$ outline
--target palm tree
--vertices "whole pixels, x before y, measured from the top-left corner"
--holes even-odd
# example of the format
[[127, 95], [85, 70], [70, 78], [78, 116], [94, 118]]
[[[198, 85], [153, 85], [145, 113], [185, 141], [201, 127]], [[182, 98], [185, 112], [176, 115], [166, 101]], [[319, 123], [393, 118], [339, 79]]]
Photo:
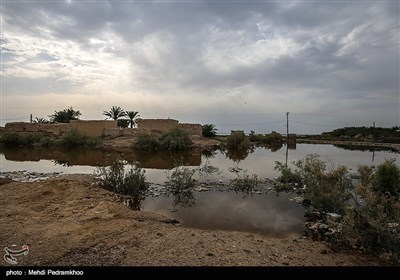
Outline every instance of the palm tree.
[[214, 124], [204, 124], [206, 125], [202, 125], [202, 135], [205, 137], [215, 137], [216, 135], [217, 130]]
[[129, 119], [129, 123], [131, 128], [135, 127], [137, 122], [137, 118], [141, 116], [137, 113], [139, 112], [131, 111], [125, 111], [126, 115]]
[[71, 107], [68, 108], [61, 111], [54, 111], [56, 112], [52, 115], [50, 115], [51, 122], [65, 123], [69, 123], [71, 119], [72, 120], [77, 120], [81, 114], [79, 111], [75, 110]]
[[111, 111], [104, 111], [103, 114], [104, 115], [114, 120], [118, 120], [120, 118], [126, 116], [126, 114], [124, 110], [120, 107], [118, 106], [114, 106], [109, 110]]
[[40, 117], [36, 117], [34, 121], [33, 119], [33, 123], [44, 124], [48, 124], [49, 122], [49, 121], [45, 119]]

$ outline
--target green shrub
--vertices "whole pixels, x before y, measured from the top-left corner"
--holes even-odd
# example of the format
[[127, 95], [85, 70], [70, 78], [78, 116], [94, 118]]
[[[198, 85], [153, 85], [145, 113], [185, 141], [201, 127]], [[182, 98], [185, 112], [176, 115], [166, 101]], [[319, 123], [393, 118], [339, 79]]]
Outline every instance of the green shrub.
[[399, 197], [400, 193], [400, 168], [395, 164], [395, 160], [386, 160], [385, 162], [378, 166], [375, 175], [373, 185], [375, 191], [384, 193], [386, 192], [395, 197]]
[[190, 148], [192, 144], [188, 131], [178, 128], [174, 128], [166, 132], [161, 135], [154, 133], [145, 132], [139, 133], [136, 137], [135, 148], [141, 150], [169, 150], [171, 151], [186, 150]]
[[283, 142], [283, 138], [281, 134], [275, 131], [273, 131], [269, 134], [255, 134], [254, 130], [253, 132], [252, 130], [249, 136], [250, 141], [255, 142], [261, 144], [265, 144], [269, 145], [274, 144], [279, 144]]
[[359, 166], [357, 170], [359, 180], [361, 185], [364, 186], [368, 186], [372, 181], [373, 180], [374, 168], [370, 166]]
[[160, 150], [161, 147], [160, 136], [159, 134], [146, 132], [140, 132], [136, 137], [135, 145], [134, 146], [136, 149], [143, 150], [153, 151]]
[[329, 172], [326, 172], [326, 167], [324, 162], [319, 159], [317, 155], [307, 155], [305, 159], [294, 162], [296, 169], [294, 170], [280, 163], [276, 163], [275, 169], [281, 172], [281, 174], [278, 178], [276, 187], [279, 192], [280, 189], [289, 190], [295, 186], [301, 187], [305, 188], [304, 198], [310, 201], [313, 206], [318, 209], [327, 212], [333, 212], [343, 214], [353, 186], [352, 186], [350, 174], [345, 166], [341, 166]]
[[27, 147], [36, 146], [41, 146], [48, 147], [56, 144], [58, 142], [57, 141], [50, 137], [46, 136], [44, 136], [40, 133], [32, 133], [24, 135], [18, 134], [20, 133], [10, 132], [5, 132], [0, 139], [0, 142], [4, 145], [8, 147], [14, 147], [29, 146]]
[[236, 193], [241, 192], [247, 195], [251, 194], [252, 190], [254, 190], [261, 182], [256, 174], [250, 175], [249, 176], [245, 171], [242, 177], [238, 173], [238, 177], [232, 180], [231, 179], [230, 185]]
[[37, 143], [40, 143], [43, 137], [43, 135], [38, 133], [32, 133], [34, 134], [29, 134], [26, 136], [25, 137], [25, 145], [30, 146], [32, 146]]
[[53, 114], [49, 116], [50, 118], [51, 123], [57, 122], [60, 123], [69, 123], [71, 119], [72, 120], [77, 120], [81, 114], [78, 110], [75, 110], [71, 107], [67, 107], [69, 108], [64, 109], [61, 111], [55, 111], [54, 114]]
[[192, 144], [189, 133], [185, 130], [178, 128], [174, 128], [162, 134], [160, 138], [161, 144], [163, 149], [166, 150], [185, 150], [189, 149]]
[[279, 176], [276, 180], [275, 188], [278, 192], [281, 191], [292, 191], [294, 187], [296, 187], [301, 186], [302, 182], [302, 179], [300, 175], [297, 171], [294, 171], [285, 164], [276, 161], [275, 164], [274, 170], [276, 170], [280, 172]]
[[86, 135], [81, 133], [75, 128], [69, 128], [63, 135], [60, 141], [62, 145], [69, 147], [74, 147], [91, 146], [95, 146], [97, 143], [97, 139], [89, 137]]
[[6, 146], [9, 147], [14, 147], [21, 146], [25, 145], [26, 142], [24, 137], [17, 133], [13, 132], [5, 132], [1, 137], [1, 143]]
[[97, 182], [99, 186], [107, 190], [112, 191], [119, 194], [126, 195], [134, 196], [141, 195], [145, 194], [148, 189], [149, 185], [146, 181], [145, 170], [143, 170], [135, 164], [131, 165], [127, 173], [125, 170], [125, 162], [121, 159], [117, 159], [111, 166], [107, 167], [100, 167], [95, 170], [95, 175], [98, 181]]
[[193, 177], [195, 170], [191, 170], [187, 167], [178, 166], [167, 176], [166, 189], [168, 195], [172, 195], [174, 198], [174, 204], [179, 205], [185, 207], [193, 205], [195, 198], [194, 199], [193, 189], [195, 185], [195, 181]]
[[216, 133], [217, 129], [216, 129], [214, 124], [204, 124], [206, 125], [202, 125], [202, 135], [205, 137], [215, 137], [216, 135]]
[[50, 137], [43, 137], [40, 142], [39, 145], [45, 147], [47, 147], [52, 146], [56, 144], [56, 141]]
[[347, 167], [341, 166], [336, 169], [330, 172], [324, 174], [316, 180], [306, 181], [306, 186], [305, 199], [308, 199], [314, 207], [323, 211], [328, 212], [332, 212], [337, 213], [343, 215], [346, 209], [352, 188], [351, 179]]
[[324, 222], [335, 228], [330, 240], [339, 244], [357, 248], [366, 252], [379, 255], [383, 258], [390, 261], [394, 264], [400, 265], [400, 224], [399, 220], [400, 214], [400, 203], [398, 195], [398, 181], [399, 167], [395, 165], [393, 160], [388, 160], [381, 164], [376, 169], [366, 166], [359, 166], [356, 176], [357, 180], [352, 180], [348, 168], [341, 166], [326, 172], [326, 165], [315, 155], [309, 155], [304, 159], [294, 163], [296, 169], [294, 170], [278, 162], [275, 168], [282, 173], [277, 181], [290, 186], [294, 183], [300, 182], [306, 186], [304, 194], [304, 198], [309, 200], [314, 207], [325, 212], [333, 212], [341, 214], [342, 219], [334, 220], [327, 218]]
[[349, 207], [346, 212], [344, 220], [342, 224], [339, 237], [339, 241], [350, 247], [355, 247], [361, 249], [366, 252], [378, 254], [384, 259], [392, 262], [393, 264], [400, 265], [400, 227], [399, 223], [400, 211], [400, 204], [399, 200], [393, 197], [388, 197], [380, 193], [373, 192], [370, 188], [363, 186], [356, 187], [356, 194], [362, 198], [362, 203], [356, 203], [353, 207]]
[[240, 150], [249, 149], [251, 145], [250, 140], [245, 136], [244, 132], [238, 131], [237, 131], [228, 136], [226, 142], [227, 148], [231, 150], [238, 149]]

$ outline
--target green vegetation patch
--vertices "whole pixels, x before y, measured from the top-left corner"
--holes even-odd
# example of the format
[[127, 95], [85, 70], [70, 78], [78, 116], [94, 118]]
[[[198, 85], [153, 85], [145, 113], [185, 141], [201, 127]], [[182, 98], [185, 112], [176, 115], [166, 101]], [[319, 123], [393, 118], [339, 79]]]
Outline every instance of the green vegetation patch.
[[[101, 187], [107, 190], [112, 191], [119, 194], [125, 195], [136, 196], [145, 194], [149, 187], [149, 183], [146, 181], [145, 170], [141, 169], [137, 164], [133, 164], [129, 165], [121, 159], [117, 159], [111, 166], [107, 167], [100, 167], [95, 170], [95, 175], [97, 179], [97, 184]], [[127, 166], [127, 170], [126, 171], [125, 166]]]
[[249, 138], [245, 136], [244, 132], [238, 131], [237, 131], [233, 133], [226, 138], [226, 147], [231, 150], [237, 150], [235, 149], [242, 150], [246, 150], [250, 148], [251, 144]]
[[249, 137], [250, 137], [250, 141], [260, 144], [265, 144], [269, 145], [276, 144], [280, 144], [283, 142], [283, 138], [281, 134], [275, 131], [273, 131], [269, 134], [257, 134], [253, 131], [251, 131]]
[[305, 159], [293, 162], [294, 168], [289, 167], [277, 161], [275, 168], [280, 174], [276, 181], [276, 190], [290, 190], [303, 193], [304, 198], [308, 200], [313, 208], [323, 212], [340, 214], [341, 219], [327, 219], [323, 222], [335, 229], [330, 240], [336, 243], [353, 248], [357, 248], [366, 252], [377, 254], [381, 257], [390, 261], [395, 264], [400, 264], [400, 206], [400, 169], [394, 160], [387, 160], [375, 168], [367, 166], [360, 166], [355, 174], [351, 174], [349, 170], [343, 166], [328, 169], [323, 161], [319, 159], [317, 155], [307, 155]]
[[77, 147], [93, 147], [97, 145], [97, 143], [98, 139], [96, 138], [90, 137], [86, 135], [79, 132], [78, 129], [74, 128], [69, 128], [63, 135], [60, 140], [61, 145], [68, 147], [74, 148]]
[[186, 150], [190, 149], [192, 144], [189, 133], [185, 130], [179, 128], [175, 128], [161, 134], [150, 132], [143, 132], [139, 133], [136, 137], [136, 141], [134, 147], [140, 150], [147, 150], [151, 151], [164, 150], [173, 151]]

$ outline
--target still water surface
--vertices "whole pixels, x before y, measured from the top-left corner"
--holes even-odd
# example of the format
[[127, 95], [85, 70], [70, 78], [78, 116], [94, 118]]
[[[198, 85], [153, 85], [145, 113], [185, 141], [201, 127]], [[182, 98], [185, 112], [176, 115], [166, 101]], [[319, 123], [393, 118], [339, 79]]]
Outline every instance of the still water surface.
[[[238, 174], [255, 174], [261, 179], [274, 177], [278, 175], [274, 169], [275, 161], [290, 163], [303, 158], [308, 154], [319, 154], [328, 165], [345, 165], [354, 170], [361, 164], [366, 165], [378, 165], [386, 159], [394, 158], [399, 165], [399, 154], [391, 151], [374, 151], [347, 150], [331, 145], [298, 144], [290, 149], [285, 146], [273, 149], [259, 148], [244, 154], [231, 154], [226, 152], [216, 151], [212, 153], [203, 154], [199, 152], [183, 153], [176, 153], [160, 152], [156, 153], [125, 151], [122, 156], [128, 161], [138, 161], [146, 171], [147, 180], [162, 189], [168, 172], [178, 164], [184, 165], [196, 170], [195, 177], [206, 186], [214, 182], [220, 183], [221, 187], [202, 192], [195, 192], [190, 204], [182, 205], [175, 203], [173, 198], [162, 195], [146, 197], [139, 206], [142, 210], [159, 212], [180, 221], [186, 226], [208, 229], [235, 230], [261, 233], [272, 236], [283, 236], [293, 233], [298, 233], [304, 230], [303, 226], [305, 210], [302, 206], [288, 200], [295, 195], [283, 193], [277, 194], [266, 186], [257, 192], [244, 193], [230, 189], [226, 187], [232, 179], [237, 178]], [[122, 153], [98, 150], [26, 149], [10, 150], [0, 150], [0, 172], [26, 170], [31, 172], [92, 173], [99, 166], [107, 166], [119, 157]]]

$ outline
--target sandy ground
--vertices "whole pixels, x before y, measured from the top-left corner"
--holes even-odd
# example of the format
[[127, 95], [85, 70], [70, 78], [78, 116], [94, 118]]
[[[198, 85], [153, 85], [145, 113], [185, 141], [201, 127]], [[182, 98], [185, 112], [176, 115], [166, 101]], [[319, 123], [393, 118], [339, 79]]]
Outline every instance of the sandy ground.
[[[351, 252], [335, 251], [322, 242], [315, 241], [299, 236], [293, 236], [282, 239], [275, 239], [253, 233], [222, 231], [214, 231], [186, 228], [175, 221], [156, 213], [129, 210], [115, 194], [95, 187], [86, 177], [70, 176], [52, 179], [42, 182], [24, 183], [3, 181], [0, 187], [0, 246], [19, 249], [24, 244], [29, 245], [29, 254], [17, 257], [18, 265], [29, 266], [76, 265], [101, 266], [105, 265], [120, 266], [292, 266], [368, 266], [383, 265], [374, 258]], [[1, 266], [8, 264], [2, 259]]]

